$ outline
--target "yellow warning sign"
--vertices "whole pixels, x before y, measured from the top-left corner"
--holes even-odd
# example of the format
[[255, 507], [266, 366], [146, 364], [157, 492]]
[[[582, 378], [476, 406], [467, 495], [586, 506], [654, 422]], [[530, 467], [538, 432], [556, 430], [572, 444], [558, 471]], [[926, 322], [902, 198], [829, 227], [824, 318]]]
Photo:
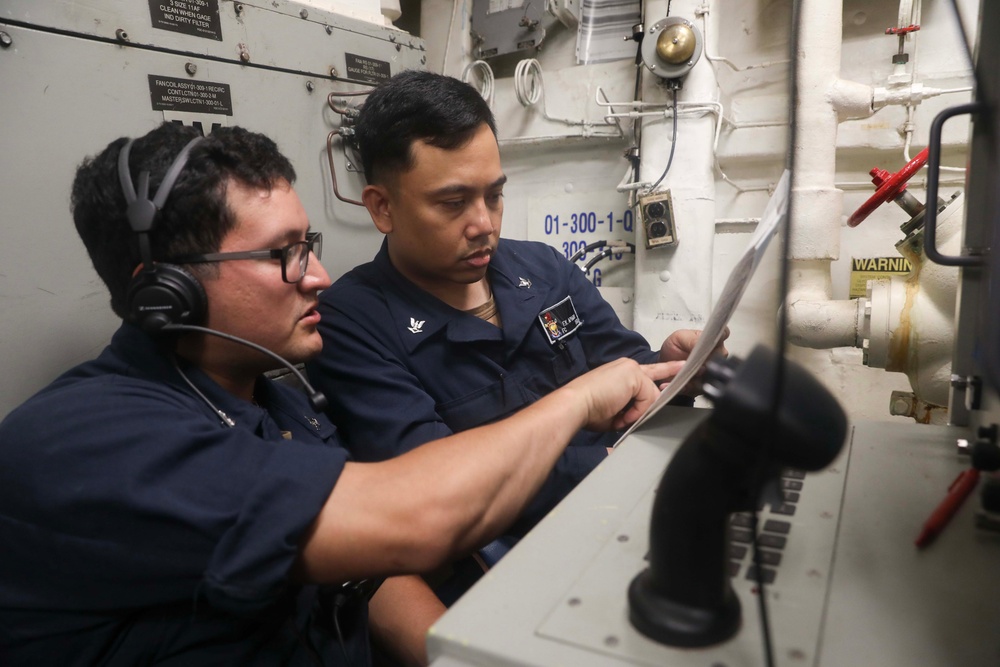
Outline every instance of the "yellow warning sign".
[[894, 275], [906, 275], [911, 271], [911, 265], [909, 260], [903, 257], [895, 257], [859, 258], [852, 258], [850, 278], [850, 298], [864, 297], [866, 293], [866, 285], [868, 280], [888, 277]]

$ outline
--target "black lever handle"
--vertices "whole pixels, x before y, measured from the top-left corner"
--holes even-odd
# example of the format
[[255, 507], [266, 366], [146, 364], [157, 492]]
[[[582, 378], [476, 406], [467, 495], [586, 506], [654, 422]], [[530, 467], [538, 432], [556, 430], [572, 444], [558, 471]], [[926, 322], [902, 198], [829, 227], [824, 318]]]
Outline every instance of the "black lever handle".
[[936, 247], [936, 227], [938, 207], [939, 173], [941, 154], [941, 138], [943, 125], [949, 119], [958, 115], [980, 113], [986, 109], [986, 105], [980, 102], [974, 102], [944, 109], [934, 119], [931, 124], [929, 138], [927, 166], [928, 171], [926, 193], [927, 199], [924, 218], [924, 252], [929, 260], [939, 265], [967, 267], [981, 265], [983, 261], [982, 257], [970, 256], [949, 256], [941, 254]]

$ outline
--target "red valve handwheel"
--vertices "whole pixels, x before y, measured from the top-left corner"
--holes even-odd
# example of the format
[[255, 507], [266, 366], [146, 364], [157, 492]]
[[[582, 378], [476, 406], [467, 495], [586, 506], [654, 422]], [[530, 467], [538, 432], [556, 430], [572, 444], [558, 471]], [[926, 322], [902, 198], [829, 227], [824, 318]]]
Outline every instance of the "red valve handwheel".
[[906, 188], [906, 182], [926, 163], [929, 149], [925, 148], [904, 166], [899, 172], [892, 174], [878, 168], [873, 168], [870, 172], [873, 182], [877, 188], [876, 192], [851, 215], [847, 222], [848, 226], [855, 227], [871, 214], [881, 204], [891, 199], [895, 199], [901, 195]]

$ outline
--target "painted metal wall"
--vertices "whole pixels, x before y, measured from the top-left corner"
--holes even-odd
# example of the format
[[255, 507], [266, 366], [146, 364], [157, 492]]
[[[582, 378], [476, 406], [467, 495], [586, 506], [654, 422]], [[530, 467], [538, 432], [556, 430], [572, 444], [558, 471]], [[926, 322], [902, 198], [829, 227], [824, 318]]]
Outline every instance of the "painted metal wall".
[[[328, 94], [369, 89], [371, 80], [409, 68], [424, 67], [425, 50], [421, 40], [378, 22], [326, 11], [319, 7], [295, 3], [167, 0], [152, 5], [118, 0], [97, 0], [88, 3], [11, 0], [0, 5], [0, 29], [4, 34], [0, 56], [0, 143], [3, 163], [0, 265], [0, 417], [70, 366], [97, 354], [120, 322], [110, 309], [106, 289], [94, 271], [72, 224], [68, 194], [77, 164], [119, 136], [140, 136], [166, 119], [211, 128], [212, 124], [239, 125], [269, 134], [292, 161], [298, 173], [296, 188], [316, 229], [327, 233], [325, 264], [333, 276], [341, 274], [377, 250], [380, 240], [365, 210], [334, 197], [327, 153], [327, 136], [342, 120], [328, 105]], [[179, 9], [196, 6], [209, 18], [200, 32], [188, 26], [173, 31], [157, 26], [167, 13], [151, 6]], [[345, 196], [359, 198], [361, 178], [350, 170], [337, 139], [334, 164]], [[356, 72], [358, 62], [368, 62], [371, 73]], [[351, 13], [372, 18], [361, 6]]]

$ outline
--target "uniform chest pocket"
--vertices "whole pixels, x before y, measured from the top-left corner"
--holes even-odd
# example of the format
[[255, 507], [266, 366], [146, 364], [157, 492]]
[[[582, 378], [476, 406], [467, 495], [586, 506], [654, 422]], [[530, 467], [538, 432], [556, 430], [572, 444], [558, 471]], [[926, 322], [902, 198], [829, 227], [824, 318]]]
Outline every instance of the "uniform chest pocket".
[[301, 439], [308, 442], [314, 438], [317, 438], [327, 443], [332, 442], [337, 429], [328, 419], [303, 415], [300, 417], [295, 417], [288, 425], [293, 427], [289, 430], [285, 430], [291, 437]]
[[528, 391], [516, 378], [506, 376], [493, 383], [475, 390], [464, 396], [437, 405], [436, 409], [441, 418], [453, 432], [463, 431], [504, 418], [536, 400], [538, 396]]
[[551, 361], [551, 368], [555, 387], [559, 387], [589, 370], [582, 344], [576, 336], [572, 336], [551, 347], [552, 356]]

